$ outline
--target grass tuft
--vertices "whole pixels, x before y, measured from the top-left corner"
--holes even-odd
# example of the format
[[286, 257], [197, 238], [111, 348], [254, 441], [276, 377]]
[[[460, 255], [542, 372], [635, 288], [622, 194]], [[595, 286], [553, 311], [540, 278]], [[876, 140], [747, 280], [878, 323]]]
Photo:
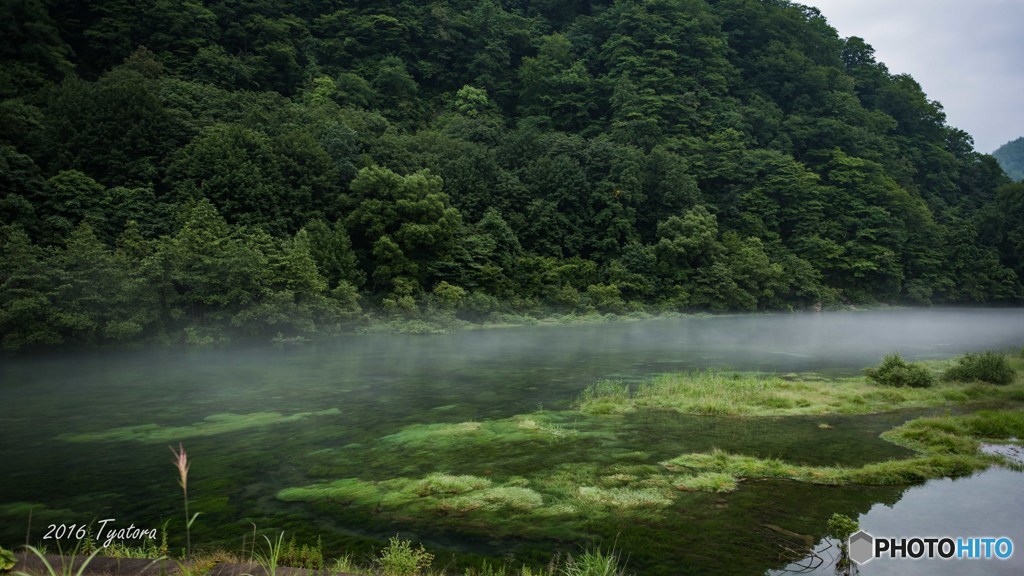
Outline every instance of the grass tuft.
[[596, 547], [587, 550], [576, 556], [570, 556], [564, 565], [559, 568], [558, 574], [562, 576], [625, 576], [625, 569], [619, 567], [620, 557], [614, 549], [607, 553]]

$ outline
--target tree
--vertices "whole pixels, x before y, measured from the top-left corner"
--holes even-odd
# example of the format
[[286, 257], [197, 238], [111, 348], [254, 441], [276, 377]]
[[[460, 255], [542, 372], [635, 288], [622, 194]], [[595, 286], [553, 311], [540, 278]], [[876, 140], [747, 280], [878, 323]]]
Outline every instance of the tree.
[[442, 191], [442, 180], [425, 170], [404, 177], [388, 169], [374, 166], [360, 170], [351, 187], [357, 202], [356, 207], [346, 219], [346, 228], [351, 231], [353, 243], [361, 262], [361, 268], [370, 274], [371, 288], [376, 293], [386, 293], [396, 289], [400, 278], [417, 293], [432, 284], [436, 274], [431, 264], [447, 259], [461, 233], [462, 221], [460, 213], [450, 205], [447, 195]]

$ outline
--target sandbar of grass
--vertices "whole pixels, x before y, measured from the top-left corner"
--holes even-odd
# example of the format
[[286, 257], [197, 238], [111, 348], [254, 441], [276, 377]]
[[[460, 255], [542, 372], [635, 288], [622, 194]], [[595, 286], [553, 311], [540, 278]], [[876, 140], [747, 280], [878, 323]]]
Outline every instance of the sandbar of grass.
[[860, 467], [816, 466], [798, 465], [772, 458], [761, 458], [718, 450], [685, 454], [662, 463], [666, 470], [684, 476], [679, 485], [700, 491], [704, 482], [695, 479], [710, 474], [725, 475], [738, 481], [745, 479], [786, 479], [819, 484], [839, 485], [843, 484], [894, 485], [919, 483], [934, 478], [963, 476], [985, 469], [995, 463], [1008, 463], [1000, 457], [981, 453], [978, 449], [982, 441], [1006, 441], [1024, 436], [1024, 411], [983, 411], [967, 415], [915, 419], [885, 433], [882, 437], [919, 452], [917, 457], [868, 464]]
[[[600, 381], [586, 388], [577, 400], [576, 405], [581, 412], [595, 415], [624, 413], [644, 409], [670, 410], [688, 414], [715, 416], [776, 416], [874, 413], [893, 410], [938, 407], [975, 402], [1024, 402], [1024, 378], [1020, 378], [1018, 365], [1018, 375], [1010, 385], [1000, 386], [978, 382], [961, 383], [946, 382], [927, 388], [891, 387], [878, 384], [864, 377], [829, 378], [811, 374], [796, 374], [784, 375], [730, 372], [711, 370], [659, 375], [631, 390], [627, 384], [616, 381]], [[925, 363], [926, 368], [938, 375], [951, 361]], [[1018, 358], [1012, 364], [1021, 364]]]

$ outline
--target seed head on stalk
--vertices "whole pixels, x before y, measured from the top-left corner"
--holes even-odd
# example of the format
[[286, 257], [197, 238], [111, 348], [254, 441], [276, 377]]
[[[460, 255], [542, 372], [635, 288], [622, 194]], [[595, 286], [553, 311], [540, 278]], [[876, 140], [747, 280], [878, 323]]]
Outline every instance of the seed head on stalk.
[[190, 527], [195, 518], [190, 519], [188, 510], [187, 481], [188, 473], [190, 466], [185, 449], [179, 441], [179, 447], [176, 452], [172, 445], [169, 448], [175, 458], [171, 461], [177, 468], [180, 476], [179, 483], [183, 491], [184, 505], [186, 524], [186, 556], [190, 555]]

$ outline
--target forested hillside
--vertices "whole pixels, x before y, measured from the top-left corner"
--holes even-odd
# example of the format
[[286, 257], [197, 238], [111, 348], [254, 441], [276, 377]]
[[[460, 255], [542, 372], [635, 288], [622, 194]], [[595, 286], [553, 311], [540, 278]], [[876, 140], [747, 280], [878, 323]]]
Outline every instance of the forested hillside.
[[975, 152], [969, 135], [946, 124], [942, 110], [910, 76], [891, 74], [861, 38], [841, 39], [817, 10], [783, 0], [439, 0], [419, 1], [185, 0], [13, 0], [2, 3], [0, 46], [0, 332], [6, 349], [158, 339], [203, 342], [229, 337], [324, 334], [365, 318], [457, 317], [475, 322], [511, 313], [782, 309], [841, 303], [1019, 303], [1024, 267], [1024, 186], [1011, 183], [993, 158]]
[[1020, 137], [1001, 146], [993, 152], [993, 155], [1010, 178], [1017, 181], [1024, 181], [1024, 137]]

